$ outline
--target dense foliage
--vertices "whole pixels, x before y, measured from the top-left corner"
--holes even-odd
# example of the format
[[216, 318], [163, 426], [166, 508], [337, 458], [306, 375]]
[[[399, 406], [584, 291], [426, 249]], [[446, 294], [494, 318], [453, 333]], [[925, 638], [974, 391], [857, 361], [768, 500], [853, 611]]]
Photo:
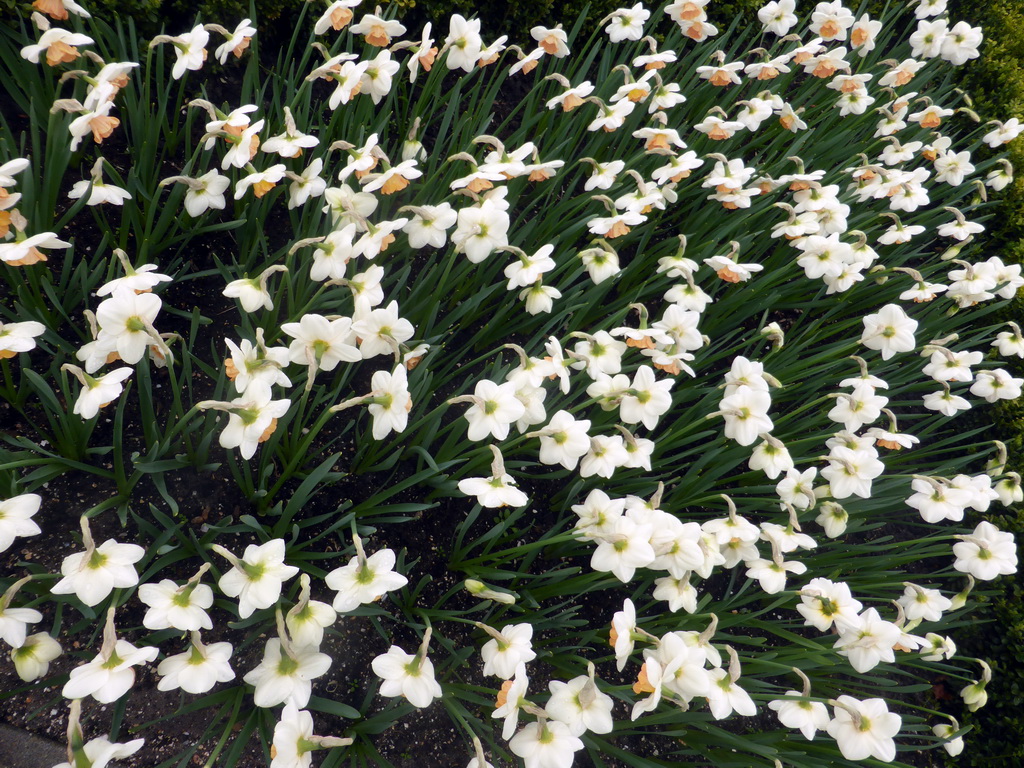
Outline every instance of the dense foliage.
[[[159, 661], [157, 690], [185, 690], [184, 710], [209, 709], [205, 733], [170, 763], [244, 764], [254, 743], [279, 766], [302, 765], [321, 747], [325, 765], [387, 763], [379, 739], [419, 709], [443, 708], [482, 768], [484, 753], [534, 766], [568, 766], [582, 749], [595, 764], [838, 765], [922, 760], [922, 749], [957, 749], [962, 730], [937, 679], [974, 710], [985, 703], [988, 667], [957, 652], [954, 639], [977, 599], [970, 586], [1017, 570], [1013, 536], [964, 514], [1012, 510], [1022, 493], [1004, 447], [987, 440], [987, 422], [955, 416], [1021, 395], [1005, 361], [1024, 357], [1021, 331], [997, 319], [1024, 284], [1019, 268], [983, 250], [995, 194], [1013, 181], [999, 149], [1022, 132], [1017, 120], [989, 124], [971, 108], [953, 68], [977, 57], [981, 31], [942, 17], [941, 1], [856, 15], [834, 2], [799, 20], [782, 0], [716, 27], [698, 2], [623, 9], [604, 21], [532, 29], [521, 50], [456, 14], [423, 33], [345, 2], [304, 7], [273, 67], [260, 63], [261, 25], [235, 18], [141, 43], [133, 26], [75, 13], [50, 25], [40, 14], [0, 42], [13, 107], [0, 120], [3, 396], [19, 430], [3, 437], [1, 543], [38, 533], [37, 510], [58, 535], [82, 531], [59, 570], [12, 555], [0, 627], [26, 692], [58, 684], [76, 722], [100, 704], [115, 704], [111, 740], [139, 726], [134, 666]], [[53, 514], [48, 485], [87, 479], [103, 490], [73, 525]], [[73, 760], [103, 748], [127, 758], [145, 745], [89, 742], [71, 727]], [[216, 507], [187, 488], [229, 478], [239, 502]]]

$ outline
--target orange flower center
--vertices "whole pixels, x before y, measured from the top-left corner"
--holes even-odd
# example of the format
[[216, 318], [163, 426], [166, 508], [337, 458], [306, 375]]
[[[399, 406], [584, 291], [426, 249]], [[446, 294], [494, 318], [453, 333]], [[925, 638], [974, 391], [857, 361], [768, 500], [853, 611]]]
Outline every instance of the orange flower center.
[[495, 704], [496, 708], [504, 707], [507, 702], [508, 693], [513, 684], [513, 680], [506, 680], [502, 685], [496, 698]]
[[79, 54], [77, 48], [59, 40], [54, 42], [47, 48], [46, 57], [47, 62], [51, 67], [56, 66], [61, 63], [65, 63], [73, 61], [78, 58]]
[[261, 442], [259, 443], [265, 442], [270, 439], [271, 436], [277, 428], [278, 420], [276, 417], [272, 418], [271, 422], [261, 435], [257, 442]]
[[394, 174], [388, 178], [381, 188], [382, 194], [389, 195], [399, 191], [409, 186], [409, 181], [399, 174]]
[[335, 31], [340, 31], [351, 22], [354, 16], [354, 12], [349, 8], [336, 8], [331, 13], [331, 25]]
[[637, 681], [632, 685], [635, 694], [646, 693], [654, 693], [655, 689], [648, 679], [646, 665], [646, 661], [639, 670]]

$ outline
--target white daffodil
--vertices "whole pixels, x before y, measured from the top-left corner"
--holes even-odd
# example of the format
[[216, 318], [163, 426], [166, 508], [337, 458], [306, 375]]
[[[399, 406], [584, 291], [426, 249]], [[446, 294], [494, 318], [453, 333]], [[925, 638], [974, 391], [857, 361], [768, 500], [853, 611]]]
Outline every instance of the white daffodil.
[[91, 661], [72, 670], [68, 681], [62, 691], [63, 697], [71, 699], [81, 699], [90, 695], [99, 703], [108, 704], [120, 698], [131, 688], [135, 680], [134, 666], [154, 661], [160, 651], [154, 647], [137, 648], [128, 641], [116, 638], [114, 623], [114, 606], [108, 610], [103, 635], [103, 643], [99, 654]]
[[307, 706], [312, 692], [312, 680], [325, 675], [333, 662], [330, 656], [320, 652], [316, 646], [296, 646], [290, 641], [280, 609], [276, 613], [278, 636], [267, 641], [263, 658], [259, 665], [244, 676], [243, 681], [254, 686], [254, 703], [257, 707], [269, 708], [284, 704], [291, 704], [298, 708]]
[[135, 754], [144, 744], [145, 739], [136, 739], [124, 744], [110, 742], [109, 737], [103, 736], [85, 742], [80, 723], [81, 699], [76, 699], [71, 701], [68, 728], [68, 755], [69, 761], [59, 764], [53, 768], [106, 768], [110, 760], [121, 760]]
[[143, 624], [147, 629], [156, 630], [172, 628], [185, 632], [214, 628], [212, 622], [206, 611], [213, 606], [214, 598], [213, 592], [210, 586], [200, 583], [200, 579], [211, 566], [205, 562], [196, 574], [190, 578], [186, 584], [181, 586], [169, 579], [164, 579], [157, 583], [142, 584], [138, 590], [138, 598], [149, 608], [143, 619]]
[[499, 508], [504, 506], [521, 507], [527, 504], [529, 500], [528, 496], [516, 487], [515, 479], [506, 472], [500, 451], [495, 445], [489, 445], [493, 458], [490, 476], [486, 478], [478, 477], [465, 478], [459, 481], [458, 486], [459, 491], [468, 496], [476, 496], [479, 504], [486, 508]]
[[897, 735], [902, 725], [902, 720], [899, 715], [888, 711], [885, 700], [879, 698], [859, 700], [845, 694], [832, 702], [835, 715], [826, 729], [837, 742], [844, 759], [858, 761], [873, 757], [884, 762], [890, 762], [895, 759], [896, 751], [893, 737]]
[[380, 694], [389, 697], [403, 696], [410, 704], [418, 708], [425, 708], [444, 693], [435, 678], [433, 664], [427, 656], [427, 650], [431, 634], [431, 628], [427, 627], [422, 644], [417, 655], [408, 654], [398, 646], [392, 645], [387, 653], [377, 656], [371, 663], [372, 670], [382, 679]]
[[284, 564], [286, 545], [283, 539], [273, 539], [261, 545], [249, 544], [241, 560], [220, 545], [214, 544], [211, 549], [232, 563], [232, 569], [223, 574], [218, 583], [219, 588], [227, 597], [239, 597], [239, 616], [244, 619], [249, 617], [255, 610], [271, 607], [280, 600], [283, 582], [295, 576], [299, 571], [297, 567]]
[[333, 609], [339, 613], [346, 613], [356, 609], [359, 605], [368, 604], [380, 599], [388, 592], [400, 589], [409, 582], [406, 577], [393, 570], [397, 559], [393, 549], [383, 549], [368, 557], [364, 554], [361, 537], [353, 533], [353, 543], [357, 554], [344, 566], [334, 569], [325, 576], [325, 582], [329, 588], [338, 592], [333, 602]]
[[313, 718], [309, 712], [300, 710], [290, 702], [285, 704], [279, 720], [274, 729], [271, 768], [308, 768], [312, 763], [312, 751], [342, 746], [347, 746], [353, 742], [351, 738], [324, 737], [313, 734]]
[[27, 608], [11, 608], [10, 605], [19, 588], [31, 580], [31, 576], [27, 576], [13, 583], [0, 598], [0, 638], [15, 650], [25, 644], [28, 625], [42, 621], [43, 616], [38, 610]]
[[202, 410], [211, 409], [229, 412], [228, 423], [220, 435], [219, 444], [225, 448], [238, 448], [243, 458], [250, 459], [255, 453], [260, 443], [269, 439], [277, 427], [278, 419], [286, 414], [291, 404], [289, 399], [273, 400], [270, 385], [264, 381], [253, 381], [242, 396], [229, 402], [217, 401], [202, 401], [196, 405]]
[[411, 322], [399, 316], [399, 306], [397, 301], [391, 301], [386, 307], [373, 309], [357, 317], [352, 325], [352, 329], [359, 339], [359, 350], [364, 360], [395, 351], [400, 345], [413, 337], [415, 329]]
[[293, 643], [298, 646], [319, 646], [322, 641], [325, 629], [333, 624], [337, 617], [336, 611], [328, 604], [310, 599], [311, 590], [309, 574], [302, 573], [300, 577], [300, 593], [296, 603], [285, 616], [285, 625]]
[[9, 652], [20, 680], [28, 682], [41, 678], [46, 675], [49, 668], [49, 663], [61, 655], [62, 651], [60, 644], [45, 632], [40, 632], [27, 637], [21, 646]]
[[236, 677], [229, 663], [233, 649], [230, 643], [222, 642], [206, 645], [202, 642], [199, 632], [194, 630], [191, 634], [191, 648], [186, 652], [165, 658], [157, 667], [157, 672], [161, 677], [157, 686], [158, 690], [167, 691], [179, 688], [185, 692], [194, 694], [207, 693], [217, 682], [228, 682]]
[[161, 35], [155, 36], [150, 43], [151, 47], [164, 43], [171, 43], [174, 47], [176, 59], [172, 69], [172, 78], [176, 80], [181, 78], [187, 70], [195, 71], [201, 69], [207, 57], [207, 51], [205, 47], [209, 41], [209, 33], [202, 25], [198, 25], [189, 32], [177, 36]]
[[6, 551], [13, 543], [15, 538], [20, 537], [37, 535], [41, 533], [41, 529], [31, 518], [39, 511], [42, 501], [41, 495], [30, 493], [11, 497], [0, 502], [0, 552]]
[[119, 544], [110, 538], [98, 547], [94, 545], [87, 516], [81, 516], [80, 521], [85, 551], [64, 557], [61, 567], [62, 579], [50, 589], [52, 594], [74, 594], [86, 605], [91, 607], [97, 605], [109, 595], [114, 588], [129, 588], [138, 584], [138, 575], [133, 565], [146, 555], [144, 548], [134, 544]]
[[572, 736], [578, 737], [588, 731], [599, 734], [610, 733], [614, 726], [612, 711], [614, 704], [613, 699], [599, 689], [596, 683], [593, 664], [588, 662], [588, 675], [578, 676], [567, 682], [553, 680], [549, 682], [550, 697], [544, 708], [551, 718], [567, 725]]

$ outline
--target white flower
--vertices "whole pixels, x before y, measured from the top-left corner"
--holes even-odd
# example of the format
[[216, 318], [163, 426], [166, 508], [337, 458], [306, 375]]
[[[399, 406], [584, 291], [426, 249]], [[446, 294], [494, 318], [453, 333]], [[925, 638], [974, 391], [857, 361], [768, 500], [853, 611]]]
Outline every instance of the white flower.
[[575, 753], [583, 748], [583, 742], [571, 733], [568, 725], [557, 721], [531, 722], [510, 740], [509, 749], [515, 754], [524, 759], [524, 768], [568, 768], [572, 765]]
[[476, 441], [481, 440], [489, 435], [500, 441], [507, 438], [511, 424], [515, 422], [525, 414], [525, 406], [516, 396], [516, 385], [508, 381], [500, 385], [489, 380], [477, 381], [473, 395], [456, 398], [449, 402], [470, 402], [474, 404], [465, 412], [465, 417], [469, 423], [467, 434], [468, 439]]
[[281, 330], [293, 338], [289, 348], [290, 362], [315, 367], [320, 370], [331, 371], [335, 369], [339, 362], [358, 362], [363, 356], [353, 343], [355, 339], [350, 318], [340, 317], [330, 320], [323, 316], [315, 314], [307, 314], [302, 316], [299, 322], [285, 323], [281, 325]]
[[362, 604], [368, 604], [379, 599], [388, 592], [399, 589], [407, 584], [407, 577], [393, 571], [397, 557], [392, 549], [383, 549], [368, 557], [363, 552], [361, 539], [354, 533], [353, 541], [357, 554], [344, 566], [335, 569], [326, 575], [325, 580], [328, 587], [338, 592], [333, 602], [333, 608], [340, 613], [350, 612]]
[[53, 594], [74, 594], [86, 605], [91, 607], [97, 605], [109, 595], [114, 588], [127, 588], [138, 584], [138, 575], [133, 565], [144, 557], [145, 551], [142, 547], [134, 544], [119, 544], [110, 538], [98, 547], [94, 546], [87, 518], [83, 516], [80, 521], [85, 551], [64, 557], [61, 568], [62, 579], [50, 589]]
[[233, 648], [229, 642], [219, 642], [208, 646], [203, 644], [198, 631], [192, 631], [190, 650], [183, 653], [165, 658], [157, 667], [157, 672], [161, 677], [157, 686], [158, 690], [166, 691], [178, 688], [188, 693], [196, 694], [209, 692], [216, 683], [233, 680], [236, 676], [229, 663]]
[[838, 627], [856, 621], [863, 605], [853, 597], [849, 587], [844, 581], [835, 583], [825, 578], [813, 578], [800, 592], [802, 601], [797, 607], [797, 611], [804, 617], [806, 625], [813, 626], [821, 632], [827, 632], [835, 622]]
[[418, 206], [409, 208], [415, 215], [402, 227], [408, 236], [410, 246], [419, 249], [429, 245], [435, 248], [443, 248], [447, 239], [447, 230], [454, 226], [457, 220], [458, 216], [449, 203], [445, 202], [435, 206], [430, 205]]
[[273, 265], [265, 270], [256, 278], [242, 278], [228, 283], [222, 293], [226, 297], [239, 299], [243, 309], [247, 312], [254, 312], [262, 308], [269, 310], [273, 310], [273, 301], [267, 289], [267, 280], [270, 274], [279, 271], [287, 271], [283, 265]]
[[39, 63], [39, 55], [45, 51], [47, 62], [51, 67], [63, 62], [73, 61], [78, 58], [79, 52], [75, 46], [93, 44], [93, 39], [83, 34], [72, 32], [59, 28], [49, 28], [44, 31], [37, 43], [23, 47], [20, 52], [21, 57], [33, 63]]
[[70, 677], [61, 694], [68, 699], [80, 699], [91, 695], [96, 701], [106, 704], [116, 701], [131, 688], [135, 680], [134, 666], [155, 660], [160, 650], [154, 647], [137, 648], [127, 641], [116, 638], [113, 621], [114, 611], [113, 606], [108, 610], [101, 651], [93, 660], [72, 670]]
[[640, 40], [643, 34], [643, 26], [650, 16], [650, 11], [644, 8], [643, 4], [638, 2], [631, 8], [621, 8], [612, 13], [610, 22], [605, 28], [611, 42], [616, 43], [626, 40]]
[[205, 48], [209, 40], [209, 34], [202, 25], [198, 25], [189, 32], [175, 37], [163, 35], [157, 37], [151, 42], [151, 46], [161, 42], [170, 42], [174, 44], [176, 59], [172, 69], [172, 79], [180, 79], [186, 70], [200, 70], [206, 60], [207, 52]]
[[550, 697], [544, 708], [551, 718], [567, 725], [572, 736], [580, 736], [587, 731], [599, 734], [610, 733], [613, 728], [612, 710], [614, 705], [613, 699], [599, 690], [593, 675], [593, 666], [589, 664], [590, 674], [578, 676], [567, 682], [553, 680], [549, 682]]
[[215, 56], [221, 64], [225, 64], [232, 53], [239, 59], [248, 46], [252, 37], [257, 33], [257, 29], [252, 25], [250, 18], [244, 18], [238, 23], [233, 31], [220, 30], [225, 36], [225, 41], [215, 50]]
[[274, 730], [271, 768], [308, 768], [312, 763], [312, 751], [351, 744], [352, 738], [341, 739], [314, 735], [312, 714], [300, 709], [290, 702], [285, 704]]
[[373, 418], [372, 434], [375, 440], [381, 440], [391, 432], [402, 433], [407, 427], [409, 412], [412, 406], [412, 401], [408, 386], [407, 373], [404, 365], [398, 365], [391, 374], [384, 370], [375, 372], [371, 380], [371, 390], [368, 409]]
[[650, 543], [653, 530], [651, 524], [639, 524], [629, 517], [621, 516], [611, 522], [606, 532], [593, 534], [598, 543], [591, 559], [591, 566], [595, 571], [612, 572], [623, 584], [631, 581], [637, 568], [648, 567], [655, 559], [656, 555]]
[[892, 664], [895, 660], [894, 647], [900, 643], [902, 632], [895, 624], [882, 620], [875, 608], [869, 608], [855, 618], [838, 624], [840, 635], [834, 646], [840, 655], [847, 656], [852, 666], [857, 672], [864, 673], [874, 668], [881, 660]]
[[250, 544], [246, 547], [243, 557], [239, 559], [220, 545], [213, 545], [212, 549], [232, 563], [232, 568], [221, 576], [217, 586], [227, 597], [239, 597], [239, 616], [245, 620], [256, 610], [270, 607], [280, 600], [283, 582], [295, 576], [300, 571], [297, 567], [284, 564], [286, 545], [283, 539], [273, 539], [261, 545]]
[[40, 632], [27, 637], [21, 646], [11, 651], [10, 655], [18, 675], [23, 681], [29, 682], [44, 676], [48, 671], [49, 663], [58, 657], [62, 651], [58, 642], [44, 632]]
[[199, 573], [182, 586], [169, 579], [164, 579], [157, 583], [144, 584], [139, 587], [138, 597], [149, 609], [143, 619], [143, 624], [147, 629], [156, 630], [174, 628], [184, 632], [214, 628], [206, 610], [212, 607], [214, 600], [213, 592], [210, 586], [198, 582], [209, 566], [205, 563]]
[[806, 739], [813, 740], [816, 730], [826, 730], [831, 719], [824, 703], [808, 701], [799, 691], [786, 691], [786, 699], [779, 699], [769, 702], [768, 706], [777, 713], [780, 723], [788, 728], [799, 729]]
[[[124, 743], [112, 743], [105, 735], [91, 740], [83, 745], [81, 752], [89, 768], [106, 768], [110, 760], [119, 760], [129, 757], [139, 751], [145, 743], [144, 739], [137, 739]], [[54, 768], [76, 768], [80, 764], [76, 759], [75, 767], [66, 762], [59, 764]]]
[[892, 762], [895, 758], [896, 752], [893, 737], [899, 732], [902, 722], [900, 715], [888, 711], [885, 700], [878, 698], [860, 701], [844, 694], [834, 702], [835, 716], [826, 729], [837, 742], [844, 759], [858, 761], [873, 757], [884, 762]]
[[785, 36], [798, 20], [794, 13], [795, 7], [795, 0], [771, 0], [758, 11], [758, 18], [767, 30], [778, 36]]
[[418, 654], [414, 656], [405, 652], [398, 646], [392, 645], [387, 652], [376, 657], [371, 663], [372, 670], [383, 680], [380, 689], [380, 695], [391, 697], [403, 696], [416, 708], [424, 708], [430, 705], [434, 699], [439, 698], [443, 695], [442, 689], [435, 679], [433, 664], [426, 654], [431, 632], [428, 626]]
[[450, 15], [450, 30], [444, 44], [447, 50], [446, 65], [449, 70], [461, 68], [468, 73], [473, 70], [481, 56], [481, 50], [483, 43], [480, 34], [480, 19], [467, 20], [458, 13]]
[[964, 747], [963, 737], [959, 736], [952, 738], [959, 728], [954, 719], [954, 724], [938, 724], [932, 727], [933, 734], [938, 737], [944, 740], [943, 747], [950, 756], [957, 756], [963, 751]]
[[471, 263], [480, 263], [497, 248], [508, 245], [507, 235], [510, 224], [510, 218], [507, 211], [499, 207], [491, 198], [487, 198], [478, 206], [472, 206], [460, 209], [457, 214], [457, 229], [452, 235], [452, 241], [458, 251], [465, 253]]
[[215, 168], [193, 180], [198, 183], [194, 186], [190, 184], [185, 196], [184, 205], [187, 213], [195, 219], [210, 209], [223, 210], [227, 204], [224, 193], [230, 185], [230, 179], [220, 173]]
[[90, 419], [96, 416], [100, 408], [119, 398], [123, 390], [123, 382], [134, 373], [133, 368], [123, 367], [115, 369], [100, 377], [94, 377], [86, 373], [81, 373], [83, 387], [74, 405], [73, 412], [85, 419]]
[[864, 498], [870, 498], [872, 481], [883, 473], [885, 468], [873, 448], [858, 450], [840, 446], [832, 449], [828, 457], [830, 465], [821, 471], [821, 476], [830, 482], [830, 494], [836, 499], [842, 499], [854, 495]]
[[279, 611], [279, 636], [268, 640], [261, 663], [243, 677], [243, 681], [255, 687], [253, 703], [258, 707], [268, 708], [283, 704], [292, 704], [297, 708], [306, 706], [311, 696], [313, 680], [325, 674], [331, 666], [332, 658], [326, 654], [320, 653], [315, 646], [304, 646], [292, 647], [287, 641]]
[[33, 536], [41, 533], [41, 528], [30, 519], [38, 512], [42, 502], [42, 497], [34, 493], [29, 493], [11, 497], [0, 502], [0, 552], [6, 551], [13, 543], [16, 537]]
[[333, 624], [337, 618], [337, 613], [331, 606], [323, 602], [310, 599], [310, 576], [304, 573], [300, 577], [300, 592], [297, 602], [288, 612], [285, 618], [286, 629], [295, 645], [300, 646], [319, 646], [323, 639], [324, 630]]
[[112, 340], [116, 340], [116, 349], [121, 359], [130, 366], [140, 361], [156, 334], [153, 325], [162, 305], [161, 299], [156, 294], [148, 293], [137, 294], [126, 286], [114, 291], [112, 296], [100, 303], [95, 314], [101, 333]]
[[68, 194], [68, 199], [78, 199], [83, 197], [88, 191], [89, 195], [86, 204], [91, 206], [106, 203], [114, 205], [122, 205], [125, 200], [132, 199], [132, 195], [127, 190], [112, 184], [105, 183], [100, 179], [95, 178], [91, 180], [82, 180], [75, 183]]
[[995, 369], [979, 371], [975, 382], [970, 389], [971, 393], [980, 397], [991, 403], [995, 402], [1000, 399], [1015, 399], [1021, 396], [1024, 379], [1013, 377], [1004, 369]]
[[238, 448], [243, 458], [250, 459], [255, 453], [259, 444], [268, 439], [276, 429], [278, 419], [286, 414], [291, 403], [289, 399], [273, 400], [270, 385], [260, 379], [252, 382], [243, 395], [229, 402], [213, 401], [202, 401], [196, 405], [201, 409], [215, 409], [229, 412], [228, 423], [220, 435], [219, 440], [220, 445], [225, 448]]
[[772, 401], [767, 391], [758, 390], [744, 384], [721, 400], [719, 414], [725, 418], [724, 435], [745, 446], [754, 443], [758, 435], [771, 432], [774, 426], [767, 413]]
[[938, 590], [921, 587], [915, 584], [905, 583], [905, 591], [898, 601], [903, 608], [907, 620], [939, 621], [943, 613], [951, 608], [953, 602], [941, 594]]
[[411, 322], [399, 316], [399, 306], [397, 301], [392, 301], [384, 308], [376, 308], [360, 316], [352, 323], [352, 330], [360, 340], [359, 347], [362, 358], [367, 359], [394, 351], [396, 346], [411, 339], [415, 331]]
[[1002, 574], [1014, 574], [1017, 569], [1017, 557], [1014, 538], [1011, 533], [999, 531], [995, 526], [986, 521], [981, 521], [970, 535], [955, 537], [962, 540], [953, 546], [953, 552], [957, 559], [954, 564], [956, 570], [967, 573], [981, 580], [991, 580]]
[[491, 638], [481, 649], [481, 656], [484, 662], [483, 674], [496, 676], [503, 680], [508, 680], [514, 675], [517, 667], [536, 658], [531, 642], [533, 631], [532, 625], [527, 623], [512, 625], [506, 625], [498, 632], [484, 625], [479, 625], [487, 631]]
[[15, 650], [25, 644], [28, 625], [42, 621], [43, 616], [38, 610], [27, 608], [11, 608], [10, 604], [20, 587], [27, 583], [32, 577], [24, 577], [11, 585], [0, 599], [0, 638]]

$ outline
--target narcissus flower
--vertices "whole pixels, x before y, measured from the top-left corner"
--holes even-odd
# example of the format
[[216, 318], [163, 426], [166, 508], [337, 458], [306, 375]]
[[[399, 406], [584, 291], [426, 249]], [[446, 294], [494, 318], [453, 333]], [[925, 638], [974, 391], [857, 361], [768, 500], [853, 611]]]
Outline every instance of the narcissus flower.
[[52, 28], [44, 31], [36, 44], [23, 47], [20, 52], [22, 57], [33, 63], [39, 63], [39, 55], [45, 51], [47, 64], [52, 67], [76, 60], [80, 54], [76, 46], [92, 44], [93, 39], [84, 34], [71, 32], [60, 28]]
[[468, 496], [476, 496], [478, 504], [487, 508], [497, 508], [505, 506], [518, 507], [526, 505], [529, 500], [526, 494], [515, 487], [515, 479], [505, 471], [501, 454], [497, 446], [491, 445], [490, 448], [494, 456], [491, 469], [491, 476], [486, 478], [478, 477], [466, 478], [458, 482], [458, 490]]
[[144, 739], [136, 739], [126, 743], [112, 743], [105, 735], [85, 742], [80, 723], [81, 699], [76, 699], [71, 702], [68, 729], [68, 755], [69, 761], [59, 764], [53, 768], [106, 768], [110, 760], [120, 760], [135, 754], [144, 744]]
[[334, 609], [340, 613], [346, 613], [356, 609], [359, 605], [371, 603], [378, 600], [388, 592], [400, 589], [409, 582], [406, 577], [393, 570], [397, 559], [395, 553], [390, 549], [383, 549], [367, 557], [363, 551], [361, 538], [357, 534], [353, 534], [353, 543], [357, 554], [346, 565], [335, 569], [326, 575], [325, 580], [328, 587], [338, 592], [333, 602]]
[[578, 676], [567, 682], [553, 680], [549, 682], [550, 697], [544, 708], [551, 718], [567, 725], [572, 736], [578, 737], [588, 731], [599, 734], [610, 733], [614, 726], [612, 711], [614, 704], [613, 699], [599, 689], [596, 683], [593, 664], [588, 662], [588, 675]]
[[45, 632], [40, 632], [27, 637], [22, 645], [10, 652], [10, 656], [20, 679], [29, 682], [45, 676], [49, 668], [49, 663], [61, 655], [62, 651], [60, 644]]
[[351, 22], [354, 15], [352, 9], [359, 5], [362, 0], [334, 0], [314, 25], [314, 34], [322, 35], [330, 28], [340, 31]]
[[400, 36], [406, 32], [406, 27], [396, 20], [388, 20], [374, 14], [367, 14], [356, 24], [352, 25], [349, 29], [352, 34], [363, 35], [367, 44], [378, 47], [385, 47], [390, 45], [392, 36]]
[[169, 579], [164, 579], [157, 583], [142, 584], [138, 590], [138, 598], [149, 608], [143, 619], [143, 624], [147, 629], [156, 630], [174, 628], [184, 632], [213, 628], [213, 624], [206, 611], [212, 607], [214, 600], [213, 591], [208, 585], [200, 583], [202, 576], [211, 566], [205, 562], [199, 570], [185, 585], [181, 586]]
[[879, 350], [883, 360], [888, 360], [898, 352], [909, 352], [915, 349], [914, 333], [918, 326], [918, 322], [908, 316], [902, 308], [893, 304], [887, 304], [877, 313], [868, 315], [863, 319], [864, 329], [860, 342], [870, 349]]
[[206, 25], [206, 29], [216, 31], [225, 36], [225, 41], [215, 50], [215, 56], [221, 64], [225, 64], [232, 53], [236, 58], [240, 58], [249, 45], [253, 36], [257, 33], [257, 29], [251, 24], [250, 18], [244, 18], [238, 23], [233, 31], [229, 31], [218, 25]]
[[280, 719], [274, 729], [273, 739], [271, 768], [308, 768], [312, 763], [312, 751], [342, 746], [347, 746], [352, 743], [352, 738], [342, 738], [318, 736], [313, 734], [313, 718], [309, 712], [300, 710], [292, 703], [287, 703], [281, 712]]
[[236, 677], [229, 663], [233, 649], [229, 642], [220, 642], [209, 645], [203, 643], [198, 631], [192, 631], [190, 649], [186, 652], [165, 658], [158, 666], [157, 671], [161, 678], [157, 686], [158, 690], [166, 691], [178, 688], [188, 693], [196, 694], [209, 692], [217, 682], [228, 682]]
[[273, 400], [270, 385], [263, 381], [253, 381], [243, 395], [229, 402], [217, 401], [202, 401], [195, 406], [202, 410], [213, 409], [229, 413], [228, 423], [220, 434], [219, 443], [224, 448], [239, 448], [242, 458], [249, 459], [255, 454], [259, 444], [269, 439], [276, 429], [278, 420], [286, 414], [291, 404], [289, 399]]
[[981, 580], [991, 580], [1000, 575], [1016, 573], [1017, 567], [1017, 556], [1014, 538], [1011, 533], [999, 531], [995, 526], [986, 521], [981, 521], [971, 534], [955, 537], [961, 540], [953, 546], [953, 552], [957, 559], [954, 564], [956, 570], [967, 573]]
[[53, 232], [45, 232], [25, 238], [19, 230], [20, 239], [16, 236], [15, 241], [10, 243], [0, 243], [0, 261], [12, 266], [25, 266], [48, 260], [39, 249], [44, 248], [71, 248], [71, 243], [60, 240]]
[[116, 701], [131, 688], [135, 680], [134, 666], [155, 660], [160, 651], [154, 647], [137, 648], [128, 641], [116, 638], [114, 623], [114, 606], [108, 610], [100, 653], [91, 661], [72, 670], [68, 681], [62, 691], [63, 697], [71, 699], [80, 699], [91, 695], [96, 701], [106, 704]]
[[843, 757], [849, 760], [862, 760], [872, 757], [885, 762], [890, 762], [895, 759], [896, 751], [893, 738], [901, 728], [902, 720], [899, 715], [888, 711], [885, 700], [878, 698], [860, 701], [844, 694], [832, 703], [835, 715], [827, 728], [829, 735], [836, 739]]
[[42, 532], [38, 525], [30, 519], [38, 512], [41, 505], [42, 499], [38, 494], [30, 493], [14, 496], [0, 502], [0, 552], [6, 551], [13, 543], [15, 538], [20, 537], [37, 535]]
[[504, 626], [500, 632], [478, 622], [477, 626], [486, 631], [492, 637], [481, 649], [481, 656], [484, 662], [483, 674], [496, 676], [503, 680], [512, 678], [520, 664], [528, 663], [537, 657], [532, 647], [533, 626], [528, 623]]
[[256, 610], [270, 607], [280, 600], [283, 582], [295, 576], [300, 571], [297, 567], [284, 564], [286, 546], [283, 539], [273, 539], [261, 545], [249, 544], [241, 560], [220, 545], [214, 544], [212, 550], [228, 560], [234, 567], [221, 576], [217, 586], [227, 597], [239, 597], [239, 616], [245, 620]]
[[416, 708], [424, 708], [430, 705], [434, 699], [439, 698], [443, 695], [442, 689], [435, 679], [433, 664], [427, 656], [427, 650], [432, 630], [428, 626], [417, 656], [408, 654], [398, 646], [392, 645], [387, 653], [377, 656], [371, 663], [372, 670], [382, 679], [380, 694], [389, 697], [403, 696]]
[[290, 641], [280, 609], [276, 613], [278, 636], [267, 641], [261, 663], [243, 677], [244, 681], [254, 687], [253, 702], [257, 707], [268, 708], [283, 704], [291, 704], [298, 708], [308, 704], [312, 691], [312, 680], [325, 675], [333, 662], [330, 656], [320, 652], [316, 646], [297, 646]]
[[515, 754], [524, 759], [525, 768], [565, 768], [573, 763], [575, 753], [584, 748], [584, 743], [570, 732], [569, 726], [556, 720], [542, 721], [530, 723], [510, 740], [509, 749]]
[[176, 80], [181, 78], [187, 70], [198, 70], [202, 68], [207, 56], [207, 51], [205, 47], [209, 41], [209, 33], [202, 25], [198, 25], [189, 32], [177, 36], [161, 35], [155, 36], [150, 43], [150, 47], [163, 43], [171, 43], [175, 48], [176, 59], [172, 69], [172, 78]]
[[83, 516], [80, 521], [85, 551], [64, 557], [61, 568], [62, 579], [50, 589], [53, 594], [74, 594], [87, 606], [95, 606], [107, 597], [114, 588], [126, 588], [135, 586], [138, 582], [138, 575], [133, 564], [144, 558], [145, 550], [136, 544], [120, 544], [109, 538], [97, 548], [92, 539], [88, 518]]

